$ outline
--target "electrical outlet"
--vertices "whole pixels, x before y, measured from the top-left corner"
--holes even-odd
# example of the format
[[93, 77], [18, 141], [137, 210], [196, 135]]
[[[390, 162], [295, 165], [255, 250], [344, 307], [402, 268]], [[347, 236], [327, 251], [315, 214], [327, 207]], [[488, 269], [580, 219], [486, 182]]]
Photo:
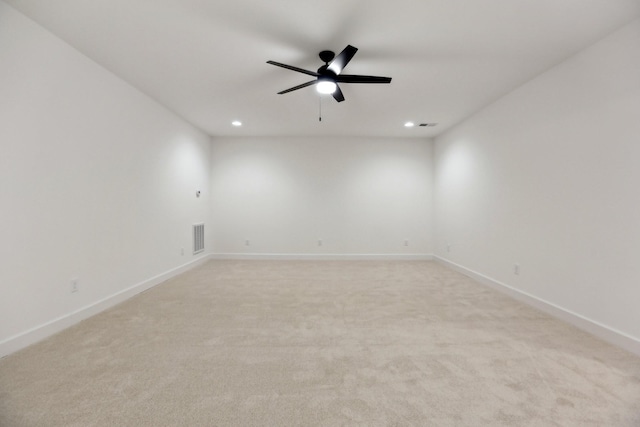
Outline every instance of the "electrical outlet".
[[79, 285], [77, 277], [70, 280], [70, 291], [71, 293], [75, 293], [79, 291]]
[[449, 244], [446, 245], [446, 250], [448, 253], [451, 252], [451, 245]]
[[245, 246], [250, 246], [250, 242], [247, 238], [245, 241]]
[[323, 244], [323, 243], [322, 239], [318, 239], [318, 246], [322, 246]]
[[514, 275], [520, 275], [520, 265], [518, 264], [514, 264], [514, 268], [513, 269]]
[[180, 251], [181, 255], [184, 256], [184, 248], [181, 248]]
[[405, 248], [407, 246], [409, 246], [409, 240], [407, 239], [404, 240], [404, 244]]

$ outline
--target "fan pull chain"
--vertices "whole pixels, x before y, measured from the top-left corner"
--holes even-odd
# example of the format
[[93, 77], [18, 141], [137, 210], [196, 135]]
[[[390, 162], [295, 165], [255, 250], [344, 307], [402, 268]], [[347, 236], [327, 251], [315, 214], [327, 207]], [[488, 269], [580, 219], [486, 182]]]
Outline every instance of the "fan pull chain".
[[319, 122], [323, 121], [322, 120], [322, 98], [323, 97], [319, 96]]

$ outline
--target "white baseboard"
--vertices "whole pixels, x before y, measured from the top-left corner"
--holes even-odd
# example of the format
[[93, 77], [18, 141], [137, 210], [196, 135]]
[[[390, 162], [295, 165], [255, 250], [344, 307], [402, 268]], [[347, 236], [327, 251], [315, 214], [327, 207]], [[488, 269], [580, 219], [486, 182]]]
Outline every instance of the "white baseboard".
[[98, 313], [116, 305], [148, 289], [200, 265], [210, 259], [227, 260], [412, 260], [429, 261], [434, 260], [476, 280], [481, 283], [508, 295], [515, 299], [571, 324], [608, 342], [640, 356], [640, 340], [595, 321], [486, 276], [443, 258], [429, 254], [293, 254], [227, 253], [205, 255], [193, 261], [153, 277], [78, 310], [6, 339], [0, 343], [0, 358], [10, 354], [46, 338]]
[[210, 259], [210, 255], [204, 255], [193, 261], [160, 274], [77, 310], [21, 333], [8, 338], [0, 342], [0, 358], [6, 356], [55, 334], [96, 314], [120, 303], [136, 295], [195, 267]]
[[212, 259], [223, 260], [346, 260], [350, 261], [355, 260], [412, 260], [429, 261], [433, 260], [433, 255], [429, 254], [305, 254], [275, 253], [218, 253], [210, 255]]
[[640, 356], [640, 340], [634, 337], [581, 315], [544, 300], [528, 293], [517, 289], [441, 257], [433, 255], [434, 260], [483, 284], [504, 293], [517, 300], [542, 311], [554, 317], [571, 324], [603, 340], [637, 355]]

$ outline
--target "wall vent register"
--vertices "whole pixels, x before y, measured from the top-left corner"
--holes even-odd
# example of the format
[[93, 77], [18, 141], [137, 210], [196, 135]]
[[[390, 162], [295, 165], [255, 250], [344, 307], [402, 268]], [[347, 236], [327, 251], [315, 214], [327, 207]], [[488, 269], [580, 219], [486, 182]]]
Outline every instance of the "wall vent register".
[[204, 223], [199, 224], [193, 224], [193, 254], [197, 254], [204, 251]]

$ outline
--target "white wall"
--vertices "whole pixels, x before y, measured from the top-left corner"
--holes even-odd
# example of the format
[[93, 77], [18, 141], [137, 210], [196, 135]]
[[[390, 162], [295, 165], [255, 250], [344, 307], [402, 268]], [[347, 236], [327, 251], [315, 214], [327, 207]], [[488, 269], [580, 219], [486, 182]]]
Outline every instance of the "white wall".
[[[212, 149], [213, 252], [228, 254], [352, 254], [400, 255], [415, 254], [431, 254], [432, 168], [432, 142], [424, 139], [378, 139], [329, 137], [325, 138], [214, 138]], [[318, 239], [322, 239], [323, 246], [318, 246]], [[405, 238], [409, 240], [409, 246], [404, 245]]]
[[[194, 259], [190, 252], [192, 223], [209, 220], [210, 212], [210, 142], [209, 138], [5, 4], [0, 2], [0, 259], [0, 356], [64, 326], [66, 319], [79, 320], [82, 316], [74, 313], [126, 289], [183, 265]], [[70, 279], [78, 277], [80, 292], [70, 293]], [[203, 197], [196, 199], [195, 189], [203, 190]]]
[[[436, 139], [435, 158], [435, 204], [436, 254], [457, 264], [630, 337], [637, 343], [640, 335], [640, 189], [640, 21], [636, 21], [550, 70]], [[516, 262], [522, 266], [520, 276], [514, 275], [513, 266]]]

